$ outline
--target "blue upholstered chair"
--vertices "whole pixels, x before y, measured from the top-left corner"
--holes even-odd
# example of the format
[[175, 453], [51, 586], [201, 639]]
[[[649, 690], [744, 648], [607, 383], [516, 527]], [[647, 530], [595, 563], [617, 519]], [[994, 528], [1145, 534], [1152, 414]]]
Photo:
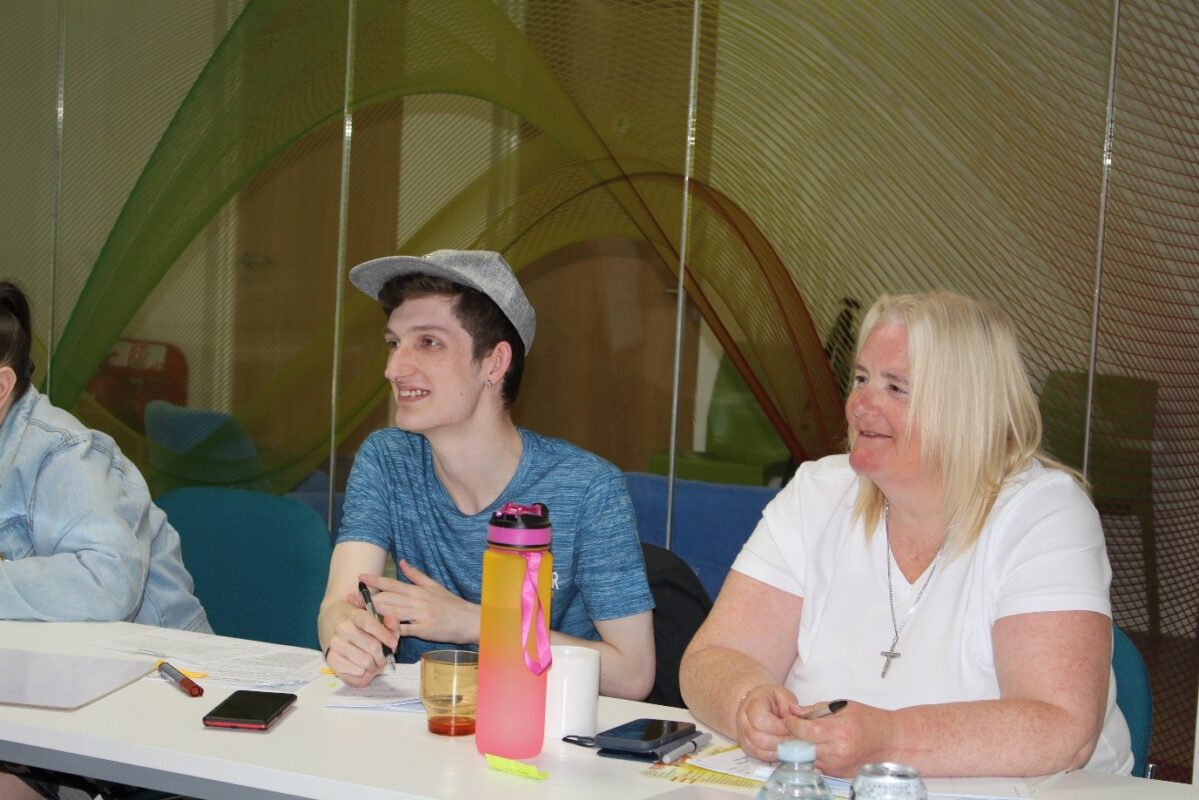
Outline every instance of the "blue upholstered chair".
[[332, 497], [332, 508], [330, 508], [329, 487], [330, 483], [328, 475], [321, 471], [314, 471], [286, 495], [303, 503], [313, 509], [321, 518], [326, 520], [332, 536], [336, 536], [344, 510], [345, 492], [335, 492]]
[[[778, 493], [778, 489], [755, 486], [710, 483], [699, 481], [675, 479], [674, 515], [671, 549], [693, 569], [711, 598], [716, 597], [736, 555], [756, 525], [766, 504]], [[666, 504], [668, 481], [664, 476], [645, 473], [626, 473], [626, 480], [633, 504], [641, 541], [662, 546], [665, 542]]]
[[327, 580], [331, 545], [325, 522], [312, 509], [296, 499], [252, 491], [212, 487], [190, 487], [169, 492], [156, 500], [180, 534], [183, 561], [195, 581], [195, 593], [205, 609], [213, 629], [217, 634], [317, 649], [316, 621]]
[[1117, 704], [1126, 720], [1130, 730], [1134, 760], [1133, 775], [1146, 778], [1146, 772], [1153, 713], [1150, 681], [1146, 666], [1138, 649], [1123, 631], [1113, 625], [1113, 652], [1112, 663], [1116, 682]]
[[166, 401], [156, 400], [147, 404], [145, 411], [145, 429], [149, 453], [149, 479], [156, 492], [161, 492], [193, 485], [222, 486], [237, 486], [254, 489], [269, 489], [269, 484], [258, 450], [242, 422], [228, 413], [175, 405]]

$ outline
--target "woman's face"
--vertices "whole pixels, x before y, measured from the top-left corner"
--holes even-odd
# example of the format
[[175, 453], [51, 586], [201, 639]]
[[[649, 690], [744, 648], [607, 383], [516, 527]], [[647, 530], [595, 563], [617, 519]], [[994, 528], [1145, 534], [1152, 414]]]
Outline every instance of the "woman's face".
[[851, 443], [850, 464], [857, 473], [867, 476], [886, 494], [889, 490], [917, 480], [922, 476], [920, 457], [920, 432], [916, 426], [908, 430], [910, 376], [907, 329], [901, 322], [885, 322], [875, 326], [868, 336], [856, 363], [851, 391], [845, 405]]

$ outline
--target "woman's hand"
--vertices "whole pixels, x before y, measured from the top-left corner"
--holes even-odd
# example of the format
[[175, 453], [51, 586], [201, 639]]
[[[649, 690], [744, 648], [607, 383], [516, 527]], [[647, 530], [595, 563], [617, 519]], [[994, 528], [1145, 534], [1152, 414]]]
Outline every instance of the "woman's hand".
[[781, 741], [791, 738], [786, 719], [796, 702], [795, 696], [781, 685], [767, 683], [754, 687], [745, 695], [736, 712], [736, 739], [744, 752], [754, 758], [769, 762], [777, 759], [777, 747]]
[[790, 705], [786, 722], [788, 737], [800, 739], [813, 743], [816, 748], [816, 767], [825, 774], [848, 778], [853, 777], [862, 764], [892, 760], [887, 757], [893, 750], [894, 723], [892, 712], [855, 702], [850, 702], [838, 712], [812, 720], [804, 720], [803, 715], [822, 709], [826, 704], [822, 703], [808, 706]]

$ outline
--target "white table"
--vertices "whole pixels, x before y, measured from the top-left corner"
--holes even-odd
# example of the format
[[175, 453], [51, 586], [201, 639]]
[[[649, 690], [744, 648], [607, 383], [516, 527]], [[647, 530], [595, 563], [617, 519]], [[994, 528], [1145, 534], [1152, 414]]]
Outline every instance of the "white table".
[[1199, 797], [1199, 786], [1121, 776], [1106, 775], [1099, 773], [1076, 771], [1052, 779], [1033, 793], [1036, 800], [1192, 800]]
[[[300, 690], [297, 706], [272, 730], [261, 733], [204, 728], [200, 718], [232, 690], [208, 684], [203, 698], [193, 698], [158, 680], [141, 680], [73, 712], [0, 705], [0, 759], [205, 798], [318, 798], [341, 799], [460, 798], [499, 800], [532, 800], [569, 797], [573, 800], [638, 800], [674, 790], [678, 785], [641, 776], [645, 764], [596, 757], [593, 751], [549, 739], [534, 764], [551, 775], [542, 782], [491, 771], [476, 751], [474, 737], [450, 738], [428, 734], [422, 714], [326, 709], [323, 703], [338, 681], [325, 677]], [[128, 636], [144, 629], [131, 623], [25, 623], [0, 621], [0, 643], [10, 648], [113, 657], [116, 653], [92, 647], [92, 643]], [[1060, 777], [1036, 797], [1040, 800], [1079, 800], [1084, 797], [1155, 798], [1194, 797], [1191, 786], [1077, 773]], [[601, 699], [599, 721], [602, 729], [642, 716], [693, 720], [686, 710], [605, 698]]]

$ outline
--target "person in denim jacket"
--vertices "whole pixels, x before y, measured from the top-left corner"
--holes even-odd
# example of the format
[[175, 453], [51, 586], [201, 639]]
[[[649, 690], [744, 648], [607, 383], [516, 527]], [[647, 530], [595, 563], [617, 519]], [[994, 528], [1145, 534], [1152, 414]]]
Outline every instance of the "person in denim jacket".
[[28, 304], [19, 287], [0, 281], [0, 619], [51, 621], [126, 621], [211, 633], [205, 612], [193, 592], [193, 581], [182, 563], [179, 536], [151, 500], [147, 484], [135, 466], [124, 457], [111, 437], [87, 428], [29, 384], [34, 367], [30, 358], [31, 330]]

